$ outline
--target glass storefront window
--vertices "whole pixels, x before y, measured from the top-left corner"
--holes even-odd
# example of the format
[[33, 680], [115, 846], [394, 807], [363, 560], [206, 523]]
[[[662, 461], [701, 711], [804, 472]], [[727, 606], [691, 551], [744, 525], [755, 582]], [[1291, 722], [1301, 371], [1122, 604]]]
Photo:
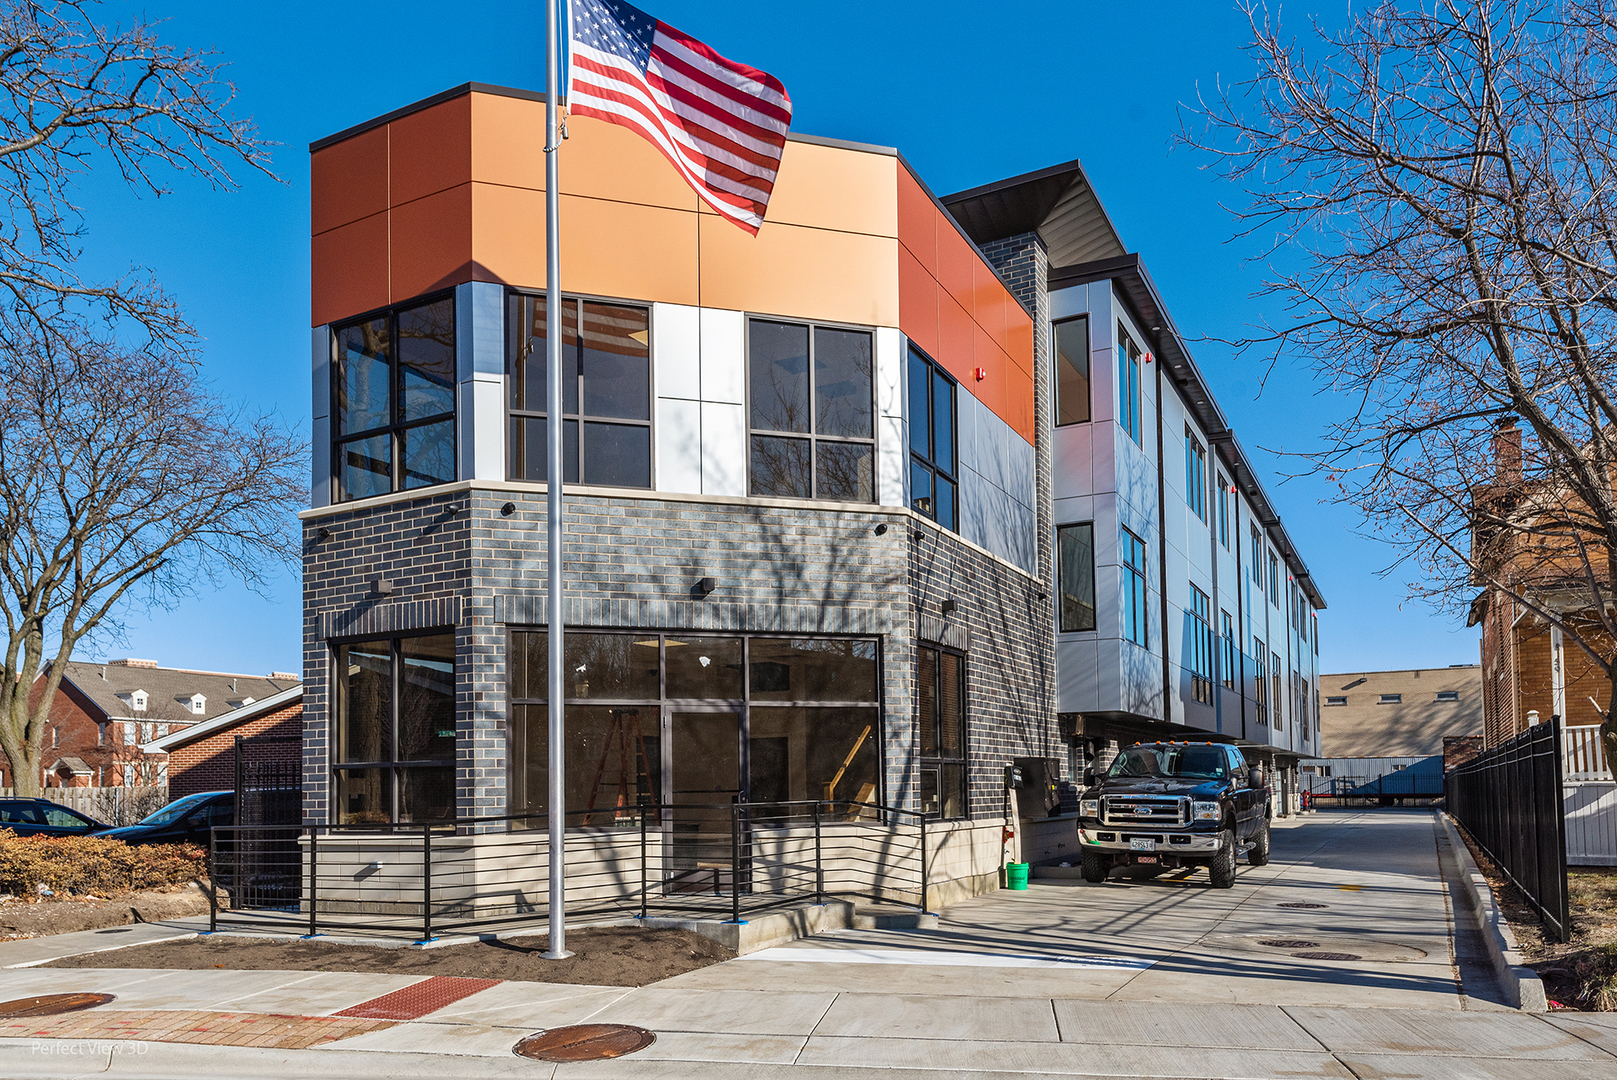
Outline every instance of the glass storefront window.
[[743, 696], [742, 677], [742, 641], [738, 638], [713, 638], [697, 636], [670, 636], [665, 639], [666, 663], [666, 696], [671, 699], [702, 700], [740, 700]]
[[345, 824], [452, 820], [455, 814], [454, 767], [456, 737], [455, 641], [452, 633], [348, 643], [335, 648], [337, 759], [335, 771], [337, 822]]

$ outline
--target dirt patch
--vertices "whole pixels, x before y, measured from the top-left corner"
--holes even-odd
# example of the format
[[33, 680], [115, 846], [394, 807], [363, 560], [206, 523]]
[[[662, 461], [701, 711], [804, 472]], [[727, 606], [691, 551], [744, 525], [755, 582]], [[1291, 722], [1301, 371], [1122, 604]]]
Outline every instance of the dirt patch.
[[67, 968], [145, 968], [375, 972], [398, 974], [472, 977], [522, 981], [621, 986], [641, 986], [733, 958], [734, 952], [691, 931], [624, 927], [570, 929], [566, 945], [576, 955], [560, 961], [544, 960], [545, 935], [526, 936], [508, 941], [481, 942], [427, 949], [372, 947], [301, 941], [286, 942], [213, 937], [150, 944], [60, 960], [44, 966]]
[[140, 922], [151, 922], [205, 915], [210, 908], [206, 892], [194, 885], [181, 885], [163, 889], [139, 891], [112, 897], [78, 896], [33, 899], [11, 898], [0, 900], [0, 940], [12, 940], [111, 927]]
[[1463, 829], [1459, 831], [1492, 891], [1503, 915], [1514, 933], [1527, 966], [1540, 975], [1553, 1008], [1593, 1011], [1617, 1011], [1617, 868], [1568, 867], [1568, 885], [1571, 940], [1563, 944], [1546, 935], [1536, 909]]

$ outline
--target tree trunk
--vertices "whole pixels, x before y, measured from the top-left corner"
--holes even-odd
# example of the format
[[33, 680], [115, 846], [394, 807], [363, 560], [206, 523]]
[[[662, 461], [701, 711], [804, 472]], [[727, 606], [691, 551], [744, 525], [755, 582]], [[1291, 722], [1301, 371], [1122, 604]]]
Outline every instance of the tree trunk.
[[1610, 684], [1608, 688], [1608, 705], [1599, 728], [1599, 733], [1608, 773], [1617, 781], [1617, 660], [1611, 666]]

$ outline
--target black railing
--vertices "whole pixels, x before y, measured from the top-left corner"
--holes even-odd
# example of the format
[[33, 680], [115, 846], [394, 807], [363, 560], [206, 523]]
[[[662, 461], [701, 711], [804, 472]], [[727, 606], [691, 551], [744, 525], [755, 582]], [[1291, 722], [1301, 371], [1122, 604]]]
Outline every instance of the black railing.
[[1538, 725], [1448, 773], [1445, 778], [1445, 808], [1538, 911], [1547, 930], [1559, 941], [1568, 941], [1570, 932], [1559, 718], [1552, 718], [1550, 724]]
[[[568, 813], [566, 840], [567, 918], [706, 918], [739, 923], [752, 914], [799, 903], [867, 900], [927, 910], [927, 820], [915, 811], [851, 801], [744, 803], [622, 805]], [[295, 924], [309, 935], [337, 931], [409, 933], [427, 941], [439, 933], [491, 929], [548, 919], [548, 840], [544, 814], [463, 819], [450, 823], [219, 827], [212, 830], [209, 858], [223, 895], [216, 894], [209, 926]]]

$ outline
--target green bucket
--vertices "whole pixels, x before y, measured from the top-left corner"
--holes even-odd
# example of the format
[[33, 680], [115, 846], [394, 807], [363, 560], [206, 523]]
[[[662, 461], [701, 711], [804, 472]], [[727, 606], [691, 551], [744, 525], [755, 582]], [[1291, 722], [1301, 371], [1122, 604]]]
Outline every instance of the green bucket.
[[1029, 863], [1007, 863], [1005, 869], [1006, 887], [1011, 890], [1024, 890], [1028, 889]]

